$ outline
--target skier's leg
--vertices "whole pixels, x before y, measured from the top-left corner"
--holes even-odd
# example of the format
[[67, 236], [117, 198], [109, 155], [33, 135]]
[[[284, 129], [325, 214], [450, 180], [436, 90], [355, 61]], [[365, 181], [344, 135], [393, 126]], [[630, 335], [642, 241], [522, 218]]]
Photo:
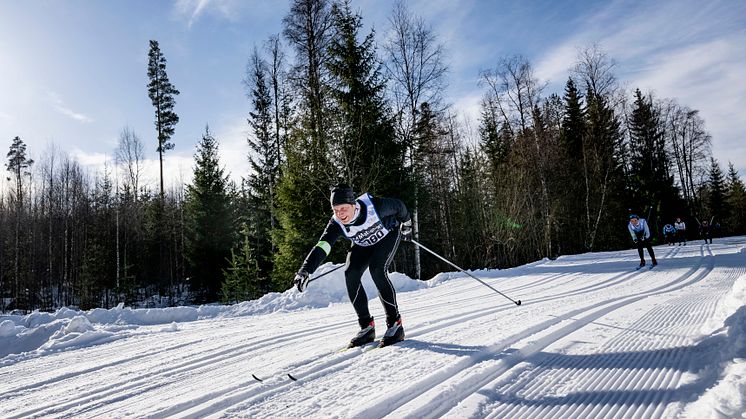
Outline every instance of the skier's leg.
[[353, 245], [347, 256], [347, 261], [345, 271], [346, 286], [350, 300], [357, 314], [359, 323], [363, 328], [372, 321], [368, 306], [368, 299], [362, 284], [361, 278], [368, 264], [370, 249], [360, 246]]
[[397, 250], [400, 240], [400, 235], [398, 231], [393, 231], [372, 247], [372, 252], [369, 265], [371, 276], [379, 292], [379, 298], [382, 303], [386, 313], [387, 319], [387, 323], [389, 326], [399, 318], [399, 313], [396, 298], [396, 291], [388, 275], [388, 268]]
[[653, 250], [652, 245], [650, 241], [646, 241], [646, 246], [652, 262], [653, 266], [657, 265], [657, 261]]
[[644, 265], [645, 262], [643, 250], [644, 246], [643, 240], [639, 239], [637, 244], [637, 248], [641, 263], [641, 265]]

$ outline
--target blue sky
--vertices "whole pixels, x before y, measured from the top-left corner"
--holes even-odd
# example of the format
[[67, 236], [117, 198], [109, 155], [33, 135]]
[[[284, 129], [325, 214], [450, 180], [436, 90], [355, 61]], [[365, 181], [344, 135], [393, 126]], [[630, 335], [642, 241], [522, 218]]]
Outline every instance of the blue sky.
[[[220, 143], [222, 162], [235, 178], [247, 175], [246, 117], [250, 108], [242, 81], [251, 50], [272, 35], [281, 32], [281, 21], [289, 8], [289, 1], [209, 0], [153, 1], [35, 0], [17, 1], [0, 0], [0, 148], [6, 151], [15, 135], [23, 138], [32, 157], [38, 159], [53, 145], [94, 169], [112, 158], [120, 131], [127, 125], [143, 140], [148, 161], [147, 180], [155, 186], [157, 179], [153, 110], [146, 91], [148, 39], [157, 39], [168, 61], [168, 75], [180, 92], [175, 109], [180, 117], [173, 140], [176, 147], [166, 155], [165, 167], [172, 182], [188, 181], [192, 172], [194, 148], [207, 124]], [[492, 1], [412, 0], [407, 6], [432, 26], [447, 50], [450, 69], [447, 99], [464, 118], [473, 118], [483, 90], [477, 85], [479, 70], [494, 67], [501, 57], [519, 53], [529, 58], [538, 76], [549, 83], [545, 94], [561, 92], [579, 48], [598, 43], [617, 63], [616, 76], [627, 89], [653, 90], [657, 97], [675, 98], [682, 104], [700, 110], [713, 139], [713, 154], [724, 166], [731, 160], [744, 178], [746, 174], [746, 142], [743, 129], [746, 114], [746, 1]], [[392, 0], [353, 0], [353, 6], [362, 12], [365, 26], [375, 27], [380, 42], [386, 34]]]

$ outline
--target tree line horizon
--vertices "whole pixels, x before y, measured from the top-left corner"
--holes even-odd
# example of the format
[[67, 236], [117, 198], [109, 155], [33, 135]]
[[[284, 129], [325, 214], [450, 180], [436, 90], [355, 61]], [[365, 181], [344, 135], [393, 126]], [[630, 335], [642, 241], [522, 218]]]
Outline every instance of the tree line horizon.
[[[339, 182], [351, 184], [357, 192], [402, 199], [413, 213], [415, 239], [466, 269], [505, 268], [561, 255], [632, 247], [626, 224], [631, 212], [648, 219], [656, 243], [661, 243], [663, 226], [680, 217], [690, 225], [690, 239], [696, 239], [696, 224], [705, 219], [718, 225], [720, 235], [746, 234], [746, 189], [731, 161], [725, 173], [711, 152], [711, 137], [698, 110], [671, 99], [623, 88], [614, 73], [616, 62], [597, 44], [580, 49], [562, 92], [545, 92], [547, 83], [537, 79], [530, 61], [521, 55], [506, 56], [478, 73], [482, 96], [476, 130], [463, 123], [461, 111], [443, 100], [449, 77], [446, 49], [430, 26], [398, 0], [389, 17], [390, 37], [379, 47], [372, 32], [363, 33], [363, 18], [347, 1], [291, 0], [281, 34], [271, 35], [248, 56], [242, 87], [247, 97], [247, 157], [251, 170], [235, 182], [225, 173], [218, 156], [219, 141], [206, 126], [196, 148], [192, 183], [163, 188], [164, 154], [178, 146], [171, 139], [178, 126], [178, 88], [168, 79], [166, 57], [156, 40], [150, 40], [146, 90], [154, 109], [154, 132], [141, 137], [128, 127], [122, 129], [115, 152], [117, 172], [87, 173], [76, 160], [57, 152], [48, 152], [37, 162], [31, 160], [19, 135], [12, 139], [5, 164], [9, 187], [0, 193], [0, 312], [56, 309], [61, 307], [110, 308], [122, 302], [133, 307], [157, 307], [220, 302], [235, 303], [290, 289], [293, 276], [330, 218], [329, 187]], [[404, 243], [391, 267], [416, 279], [426, 279], [450, 267]], [[141, 181], [145, 151], [153, 146], [159, 155], [160, 183], [157, 190]], [[349, 243], [338, 243], [326, 261], [343, 262]]]

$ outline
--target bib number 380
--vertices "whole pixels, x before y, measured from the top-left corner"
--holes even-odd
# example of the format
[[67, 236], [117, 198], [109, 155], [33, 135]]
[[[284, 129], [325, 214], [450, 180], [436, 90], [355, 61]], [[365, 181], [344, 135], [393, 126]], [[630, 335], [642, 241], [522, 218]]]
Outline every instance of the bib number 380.
[[381, 230], [379, 230], [375, 232], [375, 233], [361, 241], [360, 244], [364, 246], [370, 246], [374, 244], [384, 237], [385, 233]]

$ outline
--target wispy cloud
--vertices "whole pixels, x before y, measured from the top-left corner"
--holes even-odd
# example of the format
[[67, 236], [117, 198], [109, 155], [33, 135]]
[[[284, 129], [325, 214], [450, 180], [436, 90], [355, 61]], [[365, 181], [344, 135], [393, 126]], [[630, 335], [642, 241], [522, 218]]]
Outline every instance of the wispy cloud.
[[208, 14], [223, 19], [231, 21], [237, 21], [242, 14], [242, 10], [246, 8], [256, 8], [258, 2], [238, 0], [177, 0], [173, 9], [174, 13], [179, 19], [183, 19], [187, 21], [187, 26], [191, 28], [199, 19]]
[[746, 106], [746, 81], [743, 77], [743, 70], [746, 66], [746, 33], [737, 21], [743, 17], [746, 7], [739, 5], [734, 9], [723, 3], [703, 4], [699, 2], [652, 2], [633, 8], [622, 0], [613, 4], [614, 13], [605, 10], [585, 20], [588, 24], [556, 44], [538, 61], [536, 74], [545, 80], [549, 79], [555, 85], [563, 83], [577, 57], [577, 49], [597, 42], [618, 64], [617, 77], [632, 88], [639, 88], [645, 92], [652, 91], [657, 97], [677, 98], [680, 103], [700, 110], [713, 137], [713, 154], [721, 163], [731, 159], [742, 162], [746, 161], [746, 145], [742, 140], [742, 131], [733, 121], [739, 119]]
[[54, 109], [59, 113], [65, 116], [82, 123], [87, 123], [94, 122], [92, 118], [84, 114], [74, 111], [68, 107], [58, 94], [54, 92], [48, 92], [48, 99]]
[[211, 0], [178, 0], [174, 6], [176, 14], [179, 16], [187, 19], [188, 25], [190, 27], [198, 20], [209, 4]]

